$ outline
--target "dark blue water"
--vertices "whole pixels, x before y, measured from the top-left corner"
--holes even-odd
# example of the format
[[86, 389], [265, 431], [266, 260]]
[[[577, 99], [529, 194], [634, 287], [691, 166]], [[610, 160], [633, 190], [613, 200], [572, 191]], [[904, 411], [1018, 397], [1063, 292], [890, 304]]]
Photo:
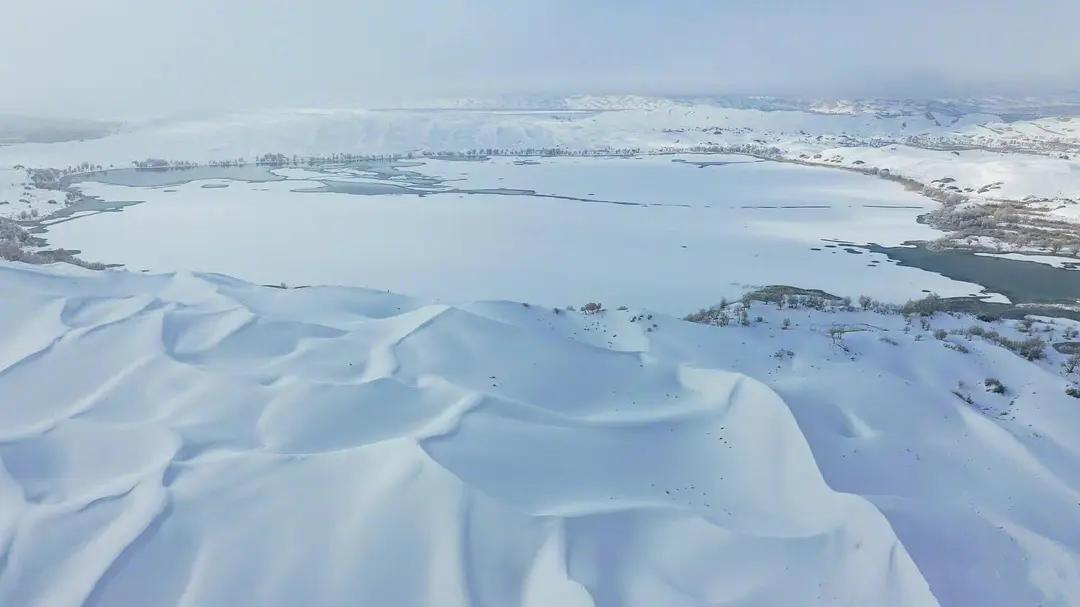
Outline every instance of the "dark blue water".
[[899, 265], [915, 267], [940, 274], [952, 279], [979, 284], [989, 291], [1003, 294], [1014, 303], [1075, 303], [1080, 300], [1080, 271], [1052, 266], [1036, 262], [978, 255], [966, 251], [950, 250], [931, 250], [922, 245], [911, 247], [883, 247], [871, 244], [866, 247], [870, 251], [883, 254], [897, 261]]

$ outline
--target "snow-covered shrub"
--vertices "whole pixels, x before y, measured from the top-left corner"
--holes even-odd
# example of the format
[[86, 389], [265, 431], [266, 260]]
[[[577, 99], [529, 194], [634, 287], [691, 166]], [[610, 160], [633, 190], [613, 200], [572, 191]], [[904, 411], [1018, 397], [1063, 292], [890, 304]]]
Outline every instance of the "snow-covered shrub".
[[1071, 374], [1080, 369], [1080, 353], [1075, 353], [1068, 357], [1062, 364], [1063, 369], [1066, 374]]
[[728, 314], [723, 305], [717, 305], [709, 308], [705, 308], [684, 317], [684, 320], [691, 322], [716, 326], [727, 326], [731, 321], [731, 316]]
[[745, 326], [750, 325], [750, 321], [748, 313], [748, 308], [744, 306], [739, 308], [736, 313], [740, 325]]
[[1045, 357], [1045, 350], [1047, 343], [1039, 337], [1031, 337], [1020, 340], [1012, 339], [1002, 335], [993, 330], [987, 330], [977, 326], [973, 326], [964, 331], [965, 334], [979, 336], [988, 341], [1003, 347], [1029, 360], [1037, 360]]
[[904, 315], [915, 314], [923, 316], [928, 316], [932, 315], [936, 312], [942, 311], [947, 309], [947, 305], [943, 301], [941, 297], [932, 293], [921, 299], [917, 300], [910, 300], [901, 306], [900, 310]]
[[1045, 355], [1046, 342], [1040, 338], [1036, 337], [1032, 337], [1027, 339], [1017, 341], [1015, 340], [1004, 340], [1003, 344], [1009, 349], [1029, 360], [1035, 360], [1043, 358]]
[[603, 311], [602, 304], [598, 302], [589, 302], [582, 307], [582, 312], [589, 314], [595, 314], [599, 313]]

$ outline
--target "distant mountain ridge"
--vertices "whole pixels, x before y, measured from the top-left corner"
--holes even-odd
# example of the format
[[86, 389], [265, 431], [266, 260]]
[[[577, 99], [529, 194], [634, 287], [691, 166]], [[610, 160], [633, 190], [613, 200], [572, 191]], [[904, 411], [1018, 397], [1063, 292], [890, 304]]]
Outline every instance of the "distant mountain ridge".
[[805, 111], [814, 113], [850, 115], [869, 114], [885, 116], [917, 115], [931, 112], [954, 116], [970, 114], [996, 114], [1005, 122], [1036, 119], [1055, 116], [1080, 114], [1080, 94], [1045, 97], [984, 97], [928, 99], [856, 98], [816, 98], [757, 95], [690, 95], [662, 96], [627, 94], [611, 95], [578, 94], [565, 96], [553, 95], [503, 95], [483, 97], [440, 98], [399, 105], [404, 109], [434, 109], [504, 110], [508, 109], [537, 110], [646, 110], [703, 105], [735, 109], [753, 109], [765, 111]]
[[101, 138], [114, 132], [119, 125], [117, 123], [87, 120], [44, 118], [12, 114], [0, 114], [0, 143], [54, 143], [58, 142]]

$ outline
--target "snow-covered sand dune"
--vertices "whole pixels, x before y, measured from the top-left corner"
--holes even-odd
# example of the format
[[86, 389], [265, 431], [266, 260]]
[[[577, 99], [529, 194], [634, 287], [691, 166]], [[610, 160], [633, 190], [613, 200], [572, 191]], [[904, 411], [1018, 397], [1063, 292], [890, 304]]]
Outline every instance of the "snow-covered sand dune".
[[693, 368], [643, 353], [600, 348], [479, 314], [365, 291], [329, 289], [278, 291], [214, 276], [61, 275], [54, 271], [5, 266], [3, 312], [2, 435], [0, 603], [14, 605], [298, 605], [696, 605], [737, 600], [751, 603], [934, 604], [922, 578], [881, 514], [865, 500], [828, 489], [787, 406], [766, 386], [741, 374]]
[[[505, 302], [445, 306], [380, 292], [340, 288], [274, 289], [211, 274], [136, 274], [2, 263], [0, 275], [0, 604], [7, 605], [848, 605], [1064, 605], [1079, 602], [1080, 416], [1056, 372], [991, 345], [973, 342], [967, 355], [901, 331], [902, 319], [881, 317], [839, 349], [823, 332], [829, 320], [814, 312], [757, 310], [766, 317], [749, 327], [708, 327], [628, 310], [586, 315]], [[958, 381], [974, 383], [992, 372], [1010, 386], [1008, 416], [994, 418], [952, 395]], [[795, 322], [780, 331], [781, 315]], [[887, 332], [899, 345], [878, 341]]]

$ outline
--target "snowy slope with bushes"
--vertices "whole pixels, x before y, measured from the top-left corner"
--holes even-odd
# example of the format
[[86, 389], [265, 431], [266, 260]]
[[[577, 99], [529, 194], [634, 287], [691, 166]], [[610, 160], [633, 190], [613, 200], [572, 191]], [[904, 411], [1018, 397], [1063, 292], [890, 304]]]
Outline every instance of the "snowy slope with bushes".
[[21, 168], [0, 168], [0, 218], [7, 218], [17, 220], [32, 220], [46, 216], [53, 212], [64, 208], [66, 200], [65, 192], [35, 187], [27, 170]]

